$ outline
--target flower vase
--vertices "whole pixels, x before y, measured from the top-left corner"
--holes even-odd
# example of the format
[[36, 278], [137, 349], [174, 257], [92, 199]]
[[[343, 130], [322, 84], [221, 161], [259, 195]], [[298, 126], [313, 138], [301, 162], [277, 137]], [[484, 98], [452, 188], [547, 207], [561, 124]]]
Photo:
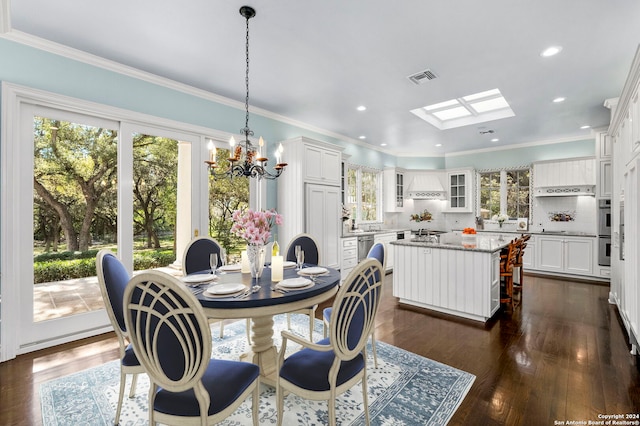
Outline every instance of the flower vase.
[[250, 270], [252, 278], [260, 278], [262, 274], [264, 267], [266, 251], [264, 245], [251, 245], [251, 244], [247, 246], [247, 257], [249, 262]]

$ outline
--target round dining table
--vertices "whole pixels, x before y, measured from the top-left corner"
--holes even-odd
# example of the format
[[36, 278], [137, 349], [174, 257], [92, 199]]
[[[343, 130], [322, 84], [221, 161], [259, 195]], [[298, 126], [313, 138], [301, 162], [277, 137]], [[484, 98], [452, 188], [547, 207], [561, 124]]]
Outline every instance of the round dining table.
[[[249, 352], [240, 356], [242, 360], [254, 363], [260, 367], [261, 377], [261, 382], [274, 386], [277, 375], [277, 362], [278, 350], [275, 346], [273, 339], [274, 331], [273, 315], [292, 312], [312, 306], [328, 300], [336, 294], [340, 280], [340, 272], [331, 268], [326, 268], [326, 273], [312, 277], [307, 276], [314, 284], [300, 289], [286, 289], [284, 293], [276, 289], [276, 282], [271, 281], [271, 268], [265, 267], [261, 277], [257, 279], [253, 278], [248, 273], [234, 272], [224, 272], [217, 275], [217, 280], [210, 285], [242, 283], [248, 288], [256, 287], [256, 291], [244, 297], [236, 295], [209, 297], [206, 292], [200, 292], [196, 296], [202, 305], [207, 316], [214, 319], [251, 319], [251, 348]], [[283, 275], [285, 279], [300, 277], [296, 268], [286, 268]]]

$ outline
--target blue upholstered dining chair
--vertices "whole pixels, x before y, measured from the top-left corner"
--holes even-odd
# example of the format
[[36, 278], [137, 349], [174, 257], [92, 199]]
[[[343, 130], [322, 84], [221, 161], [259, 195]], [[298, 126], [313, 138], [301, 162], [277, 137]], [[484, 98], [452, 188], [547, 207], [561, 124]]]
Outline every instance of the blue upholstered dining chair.
[[[185, 249], [183, 256], [182, 267], [184, 275], [210, 269], [210, 254], [214, 253], [218, 253], [218, 268], [224, 264], [223, 259], [225, 255], [224, 249], [214, 238], [207, 236], [201, 236], [191, 240]], [[219, 336], [222, 340], [224, 336], [224, 322], [221, 318], [219, 321]], [[250, 319], [246, 320], [246, 333], [248, 342], [251, 342], [250, 335]]]
[[[302, 233], [292, 238], [287, 247], [285, 260], [296, 262], [295, 248], [299, 244], [304, 253], [304, 263], [318, 265], [320, 264], [320, 254], [316, 240], [310, 234]], [[289, 330], [291, 329], [290, 316], [291, 313], [297, 313], [309, 315], [309, 339], [313, 341], [313, 334], [315, 314], [318, 305], [313, 305], [313, 306], [289, 313], [287, 313], [287, 326]]]
[[129, 394], [129, 399], [134, 397], [138, 373], [145, 373], [134, 352], [132, 345], [127, 342], [128, 337], [123, 314], [123, 297], [125, 289], [130, 277], [124, 266], [116, 256], [110, 250], [100, 250], [96, 257], [96, 267], [100, 289], [107, 313], [116, 335], [119, 345], [120, 367], [120, 383], [119, 394], [114, 424], [118, 425], [120, 417], [127, 375], [132, 373], [133, 377]]
[[174, 425], [199, 424], [205, 425], [219, 422], [231, 415], [251, 393], [253, 425], [258, 425], [259, 387], [259, 367], [251, 363], [212, 359], [212, 339], [208, 321], [201, 305], [188, 288], [176, 278], [160, 271], [151, 270], [134, 276], [126, 287], [124, 295], [124, 318], [134, 349], [150, 380], [149, 401], [149, 424], [154, 426], [157, 422]]
[[[332, 317], [329, 328], [329, 337], [314, 344], [286, 330], [281, 332], [283, 340], [278, 359], [278, 377], [276, 383], [276, 393], [278, 417], [278, 426], [283, 423], [284, 393], [290, 392], [307, 399], [318, 400], [328, 400], [328, 417], [329, 425], [336, 425], [336, 397], [361, 381], [366, 424], [369, 424], [366, 376], [366, 343], [373, 327], [382, 291], [381, 286], [382, 266], [378, 260], [369, 258], [359, 263], [349, 274], [335, 297]], [[303, 349], [294, 353], [285, 359], [286, 347], [289, 340], [302, 345]]]
[[[386, 249], [383, 243], [375, 243], [368, 252], [367, 258], [373, 258], [379, 261], [382, 265], [382, 275], [375, 278], [377, 279], [384, 280], [384, 276], [386, 267]], [[328, 307], [323, 310], [323, 324], [324, 336], [327, 337], [327, 334], [332, 311], [332, 307]], [[372, 348], [374, 363], [374, 367], [378, 368], [377, 359], [375, 331], [375, 326], [372, 330], [371, 335]]]

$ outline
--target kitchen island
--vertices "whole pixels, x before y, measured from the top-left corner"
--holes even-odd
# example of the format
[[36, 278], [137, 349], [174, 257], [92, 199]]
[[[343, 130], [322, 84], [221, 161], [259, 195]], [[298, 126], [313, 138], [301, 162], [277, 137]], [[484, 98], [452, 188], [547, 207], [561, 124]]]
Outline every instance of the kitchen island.
[[500, 307], [500, 251], [509, 245], [509, 241], [480, 235], [470, 236], [462, 236], [458, 234], [448, 233], [440, 236], [438, 241], [399, 240], [391, 243], [394, 247], [393, 295], [402, 303], [433, 310], [478, 321], [486, 322]]

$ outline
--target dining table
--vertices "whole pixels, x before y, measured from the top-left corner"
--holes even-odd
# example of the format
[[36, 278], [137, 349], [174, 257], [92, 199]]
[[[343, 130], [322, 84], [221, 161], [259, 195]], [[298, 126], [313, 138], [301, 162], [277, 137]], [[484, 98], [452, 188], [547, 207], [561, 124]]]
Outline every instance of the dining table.
[[[340, 281], [340, 271], [331, 268], [305, 264], [301, 270], [293, 267], [283, 269], [283, 281], [296, 282], [305, 277], [311, 282], [303, 287], [281, 288], [278, 282], [272, 282], [272, 270], [269, 266], [265, 267], [260, 278], [252, 278], [251, 274], [235, 270], [217, 271], [215, 280], [206, 285], [207, 289], [192, 287], [195, 295], [203, 307], [207, 317], [220, 320], [227, 319], [251, 319], [251, 346], [249, 351], [241, 356], [241, 360], [251, 362], [259, 366], [261, 374], [261, 382], [274, 386], [277, 376], [277, 364], [278, 350], [274, 343], [274, 315], [293, 312], [324, 302], [334, 296], [337, 292]], [[231, 290], [242, 287], [252, 291], [248, 294], [241, 292], [230, 294], [211, 294], [215, 286], [223, 286], [218, 288]], [[306, 276], [305, 271], [312, 271], [319, 273]], [[202, 271], [198, 274], [210, 273], [210, 271]]]

